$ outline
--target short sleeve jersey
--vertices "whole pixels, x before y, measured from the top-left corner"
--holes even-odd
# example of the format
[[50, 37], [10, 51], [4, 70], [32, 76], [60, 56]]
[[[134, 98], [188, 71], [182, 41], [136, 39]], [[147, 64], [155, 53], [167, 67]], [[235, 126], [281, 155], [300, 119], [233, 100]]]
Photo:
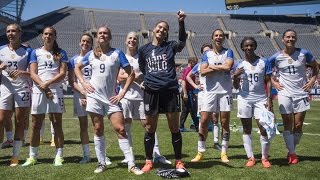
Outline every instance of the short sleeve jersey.
[[269, 58], [269, 61], [272, 67], [277, 67], [279, 74], [279, 83], [284, 86], [283, 90], [279, 91], [278, 94], [284, 96], [296, 98], [300, 98], [307, 97], [308, 93], [303, 90], [303, 86], [307, 83], [306, 72], [306, 63], [310, 63], [315, 60], [312, 54], [308, 51], [304, 49], [296, 48], [293, 54], [289, 56], [290, 55], [283, 54], [281, 50]]
[[175, 65], [175, 61], [174, 56], [175, 58], [176, 53], [182, 50], [177, 48], [177, 41], [169, 41], [167, 42], [162, 42], [159, 46], [155, 46], [149, 43], [139, 48], [138, 52], [139, 60], [138, 59], [140, 69], [144, 75], [144, 85], [149, 88], [153, 90], [167, 90], [169, 89], [178, 91], [178, 83], [176, 75]]
[[[30, 64], [33, 63], [37, 63], [38, 65], [38, 75], [40, 79], [44, 82], [48, 81], [58, 75], [60, 71], [60, 67], [61, 63], [68, 63], [68, 60], [67, 53], [63, 50], [61, 48], [60, 53], [61, 57], [59, 60], [55, 60], [52, 53], [41, 48], [39, 48], [32, 51], [30, 59]], [[61, 91], [62, 87], [62, 81], [51, 84], [49, 87], [52, 92], [57, 92], [57, 90]], [[41, 91], [38, 87], [36, 83], [34, 83], [33, 90], [34, 93], [41, 93]]]
[[[206, 88], [205, 90], [209, 93], [216, 93], [218, 94], [231, 93], [232, 83], [231, 76], [230, 72], [220, 71], [215, 71], [205, 76], [207, 77], [205, 78], [206, 84]], [[234, 61], [233, 60], [233, 51], [230, 49], [223, 48], [221, 52], [217, 53], [212, 50], [208, 51], [205, 52], [202, 57], [201, 64], [218, 65], [220, 65], [225, 64], [227, 59]]]
[[16, 79], [12, 79], [9, 75], [10, 71], [17, 70], [27, 71], [29, 65], [30, 57], [32, 49], [26, 47], [22, 45], [16, 50], [12, 50], [8, 45], [4, 45], [0, 47], [0, 60], [1, 64], [3, 63], [7, 65], [6, 69], [1, 73], [3, 74], [2, 78], [6, 78], [8, 81], [6, 82], [11, 82], [9, 89], [16, 90], [26, 85], [27, 83], [29, 86], [29, 78], [22, 76], [18, 76], [18, 78]]
[[[91, 78], [92, 74], [92, 69], [90, 65], [86, 65], [88, 66], [83, 67], [81, 71], [82, 72], [84, 81], [89, 82]], [[81, 63], [83, 58], [83, 56], [77, 55], [73, 57], [72, 57], [69, 62], [68, 64], [68, 68], [69, 70], [73, 70], [76, 64]], [[79, 81], [78, 82], [79, 84]]]
[[88, 93], [87, 96], [98, 100], [111, 105], [109, 98], [116, 95], [117, 79], [118, 73], [120, 68], [124, 68], [130, 65], [125, 55], [121, 50], [112, 48], [108, 53], [102, 53], [101, 57], [95, 57], [93, 50], [87, 53], [82, 60], [82, 64], [85, 66], [91, 65], [92, 69], [92, 74], [90, 84], [94, 87], [95, 91], [94, 93]]
[[272, 74], [272, 70], [271, 66], [268, 62], [267, 59], [262, 58], [258, 58], [257, 60], [252, 63], [251, 63], [247, 61], [240, 61], [239, 63], [236, 67], [236, 69], [242, 68], [243, 67], [244, 68], [244, 72], [240, 77], [241, 86], [240, 87], [238, 97], [251, 101], [262, 100], [266, 98], [266, 93], [264, 87], [265, 81], [265, 77], [266, 75], [270, 75]]
[[[137, 84], [133, 83], [132, 83], [128, 89], [124, 97], [125, 98], [129, 100], [143, 100], [143, 90]], [[127, 57], [129, 63], [132, 67], [134, 72], [137, 74], [141, 73], [140, 69], [139, 68], [138, 59], [138, 55], [137, 53], [134, 57], [127, 55], [126, 54], [126, 59]], [[123, 88], [125, 84], [124, 84], [125, 82], [120, 84], [122, 90], [122, 88]]]

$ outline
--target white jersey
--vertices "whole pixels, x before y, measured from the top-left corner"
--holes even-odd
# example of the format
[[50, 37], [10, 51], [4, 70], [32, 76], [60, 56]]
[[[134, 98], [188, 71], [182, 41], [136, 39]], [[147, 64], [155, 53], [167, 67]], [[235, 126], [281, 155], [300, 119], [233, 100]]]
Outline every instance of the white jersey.
[[[143, 94], [144, 92], [137, 84], [133, 82], [128, 89], [124, 97], [125, 98], [129, 100], [143, 100]], [[126, 54], [126, 59], [127, 57], [129, 63], [132, 67], [134, 72], [137, 74], [141, 73], [142, 74], [139, 68], [138, 59], [138, 55], [137, 53], [134, 57], [127, 55]], [[122, 90], [125, 84], [125, 82], [121, 83], [120, 84]]]
[[[21, 45], [21, 47], [16, 50], [14, 50], [10, 49], [8, 45], [4, 45], [0, 47], [0, 60], [1, 64], [3, 63], [7, 65], [6, 69], [2, 71], [3, 76], [1, 76], [2, 80], [0, 81], [5, 82], [11, 82], [11, 84], [9, 84], [5, 85], [9, 87], [6, 87], [12, 92], [14, 92], [22, 88], [23, 90], [25, 87], [29, 88], [30, 84], [29, 85], [30, 79], [30, 78], [23, 76], [18, 76], [18, 78], [14, 79], [12, 79], [9, 75], [10, 71], [16, 70], [27, 71], [30, 59], [30, 56], [32, 49]], [[6, 80], [2, 79], [6, 77]]]
[[[231, 93], [232, 85], [232, 81], [231, 77], [230, 72], [220, 71], [216, 71], [206, 75], [205, 80], [206, 84], [205, 91], [209, 93], [221, 94], [230, 93]], [[216, 65], [220, 65], [225, 64], [227, 59], [229, 59], [233, 61], [233, 51], [230, 49], [223, 48], [219, 55], [215, 52], [211, 50], [205, 52], [202, 58], [201, 63], [202, 64]]]
[[87, 96], [96, 99], [105, 103], [109, 105], [112, 105], [108, 99], [116, 95], [117, 79], [118, 73], [120, 68], [124, 68], [130, 65], [124, 54], [121, 50], [112, 48], [107, 54], [102, 53], [100, 58], [96, 58], [93, 51], [88, 52], [82, 60], [82, 63], [84, 66], [91, 65], [92, 69], [92, 74], [90, 84], [94, 87], [95, 91], [94, 93], [88, 93]]
[[[61, 58], [60, 60], [54, 60], [52, 53], [41, 48], [39, 48], [32, 51], [30, 59], [30, 64], [33, 63], [37, 63], [38, 65], [38, 75], [40, 79], [44, 82], [48, 81], [55, 77], [55, 76], [59, 74], [60, 70], [60, 63], [67, 63], [68, 61], [67, 55], [65, 51], [64, 50], [60, 50]], [[51, 84], [49, 87], [52, 92], [62, 91], [62, 81]], [[33, 89], [33, 93], [42, 93], [42, 92], [38, 87], [36, 83], [34, 83]]]
[[262, 100], [266, 98], [265, 85], [265, 77], [266, 75], [270, 75], [272, 74], [272, 70], [270, 65], [266, 59], [258, 58], [260, 59], [255, 60], [255, 62], [251, 63], [247, 61], [240, 61], [236, 68], [237, 69], [244, 68], [244, 73], [240, 75], [240, 87], [238, 95], [238, 98], [242, 98], [243, 99], [256, 101]]
[[272, 67], [277, 67], [279, 74], [279, 83], [284, 86], [283, 90], [279, 91], [278, 94], [281, 95], [294, 98], [300, 98], [307, 97], [308, 93], [303, 90], [303, 86], [307, 83], [306, 72], [306, 63], [310, 63], [315, 60], [312, 54], [308, 51], [304, 49], [296, 48], [294, 53], [290, 56], [283, 54], [281, 50], [268, 59]]

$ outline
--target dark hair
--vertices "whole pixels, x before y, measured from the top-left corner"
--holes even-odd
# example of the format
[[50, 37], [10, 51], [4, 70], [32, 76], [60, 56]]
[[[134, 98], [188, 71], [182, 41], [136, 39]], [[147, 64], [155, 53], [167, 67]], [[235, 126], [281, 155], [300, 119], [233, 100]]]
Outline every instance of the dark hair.
[[[52, 49], [53, 59], [57, 61], [61, 59], [62, 57], [61, 52], [60, 54], [61, 48], [59, 48], [59, 46], [56, 40], [54, 40]], [[48, 26], [44, 28], [42, 32], [43, 34], [46, 29], [51, 29], [56, 37], [57, 35], [57, 33], [55, 28], [51, 26]]]
[[212, 40], [214, 36], [214, 34], [216, 31], [221, 31], [222, 32], [224, 37], [225, 37], [224, 31], [223, 30], [218, 28], [219, 29], [215, 29], [212, 33], [211, 38]]
[[292, 31], [290, 32], [294, 32], [297, 37], [297, 34], [295, 30], [291, 29], [286, 29], [288, 30], [285, 30], [282, 36], [282, 38], [284, 38], [286, 33]]
[[165, 41], [168, 41], [169, 33], [169, 25], [167, 21], [161, 20], [159, 21], [155, 24], [155, 28], [158, 24], [163, 23], [165, 23], [167, 25], [168, 29], [166, 30], [168, 30], [167, 34], [167, 38], [166, 36]]
[[93, 38], [91, 34], [87, 33], [83, 33], [80, 38], [80, 43], [83, 36], [88, 36], [90, 38], [92, 46], [91, 47], [92, 50], [93, 42]]
[[198, 61], [199, 60], [195, 57], [189, 57], [188, 59], [188, 63], [194, 62], [197, 63]]
[[209, 47], [211, 49], [212, 48], [212, 44], [208, 43], [204, 43], [201, 47], [200, 51], [201, 53], [202, 54], [203, 54], [204, 48]]
[[243, 38], [240, 45], [241, 49], [243, 48], [243, 45], [245, 41], [249, 40], [253, 41], [253, 42], [255, 46], [255, 51], [257, 47], [257, 42], [253, 37], [249, 37], [247, 36]]
[[10, 23], [12, 24], [8, 24], [6, 27], [12, 26], [16, 26], [17, 30], [21, 33], [22, 33], [22, 29], [20, 25], [16, 23]]
[[[102, 49], [99, 43], [96, 43], [96, 47], [94, 49], [94, 55], [96, 58], [100, 58], [103, 52], [102, 53]], [[100, 28], [106, 28], [108, 31], [108, 33], [110, 37], [110, 39], [112, 39], [111, 30], [107, 25], [102, 25], [98, 28], [98, 32]]]

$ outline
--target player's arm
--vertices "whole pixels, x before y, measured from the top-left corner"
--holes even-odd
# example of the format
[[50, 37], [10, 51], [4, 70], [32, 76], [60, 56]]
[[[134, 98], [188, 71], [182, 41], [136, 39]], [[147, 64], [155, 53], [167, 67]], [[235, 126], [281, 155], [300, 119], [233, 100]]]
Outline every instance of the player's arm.
[[38, 63], [34, 62], [35, 63], [31, 63], [30, 66], [30, 76], [33, 81], [37, 84], [40, 89], [45, 90], [48, 88], [44, 86], [43, 87], [44, 83], [40, 78], [38, 75]]
[[124, 72], [126, 71], [121, 68], [118, 74], [117, 80], [121, 83], [125, 82], [126, 80], [129, 76], [126, 72]]
[[192, 78], [195, 76], [192, 72], [191, 70], [187, 75], [186, 78], [187, 82], [191, 85], [196, 89], [200, 89], [198, 85], [196, 85]]
[[319, 71], [318, 63], [315, 60], [310, 63], [308, 64], [311, 66], [312, 70], [312, 75], [308, 82], [303, 86], [304, 91], [309, 92], [314, 85], [314, 84], [318, 77]]
[[272, 83], [271, 81], [272, 77], [270, 73], [269, 75], [265, 75], [265, 81], [267, 88], [267, 93], [266, 91], [267, 97], [267, 107], [269, 111], [273, 111], [273, 106], [272, 91]]
[[82, 69], [87, 65], [89, 65], [89, 59], [90, 53], [87, 53], [80, 63], [77, 63], [74, 68], [74, 71], [77, 79], [78, 79], [82, 86], [87, 92], [92, 93], [95, 91], [94, 87], [89, 83], [84, 80], [82, 71], [80, 70]]
[[186, 14], [181, 10], [177, 13], [177, 16], [179, 24], [179, 34], [178, 36], [179, 40], [175, 48], [176, 53], [177, 52], [181, 52], [183, 48], [184, 48], [186, 44], [187, 34], [185, 30], [185, 26], [184, 19], [186, 18]]
[[60, 82], [61, 81], [65, 78], [67, 69], [67, 63], [65, 62], [60, 62], [59, 71], [59, 73], [51, 79], [46, 82], [47, 85], [49, 86], [54, 83]]

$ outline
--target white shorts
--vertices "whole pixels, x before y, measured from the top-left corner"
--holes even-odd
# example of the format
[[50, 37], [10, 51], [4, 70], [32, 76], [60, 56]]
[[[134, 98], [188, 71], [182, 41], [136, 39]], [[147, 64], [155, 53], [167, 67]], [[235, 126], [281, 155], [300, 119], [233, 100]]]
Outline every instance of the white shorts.
[[250, 101], [240, 98], [238, 98], [238, 110], [237, 117], [240, 118], [251, 118], [254, 116], [255, 119], [259, 119], [260, 117], [260, 115], [263, 109], [265, 109], [265, 105], [267, 101], [266, 99], [262, 100], [253, 100], [255, 101], [249, 100]]
[[81, 100], [80, 97], [76, 97], [74, 94], [73, 103], [73, 108], [74, 116], [79, 117], [87, 116], [86, 106], [82, 106], [81, 104]]
[[120, 105], [114, 104], [110, 104], [112, 105], [103, 102], [99, 100], [95, 99], [91, 97], [87, 97], [87, 104], [86, 111], [89, 112], [96, 113], [102, 115], [102, 116], [109, 115], [115, 112], [122, 112], [122, 109]]
[[124, 118], [129, 118], [137, 120], [145, 119], [145, 115], [144, 106], [143, 100], [129, 100], [124, 98], [120, 101], [123, 110]]
[[2, 85], [1, 84], [0, 91], [0, 109], [5, 110], [13, 110], [13, 108], [18, 107], [30, 107], [31, 99], [31, 94], [30, 89], [29, 87], [23, 88], [20, 89], [12, 93], [11, 91]]
[[225, 94], [219, 94], [209, 93], [207, 92], [203, 94], [202, 99], [201, 112], [228, 112], [232, 110], [233, 99], [232, 95], [227, 93]]
[[31, 114], [37, 114], [56, 113], [64, 113], [65, 111], [64, 101], [63, 94], [62, 92], [54, 92], [53, 95], [53, 99], [51, 100], [47, 98], [45, 94], [41, 93], [34, 93], [33, 92], [32, 97]]
[[278, 95], [278, 101], [280, 114], [287, 114], [303, 112], [310, 109], [310, 104], [308, 98], [309, 97], [295, 98], [289, 97], [281, 95]]

